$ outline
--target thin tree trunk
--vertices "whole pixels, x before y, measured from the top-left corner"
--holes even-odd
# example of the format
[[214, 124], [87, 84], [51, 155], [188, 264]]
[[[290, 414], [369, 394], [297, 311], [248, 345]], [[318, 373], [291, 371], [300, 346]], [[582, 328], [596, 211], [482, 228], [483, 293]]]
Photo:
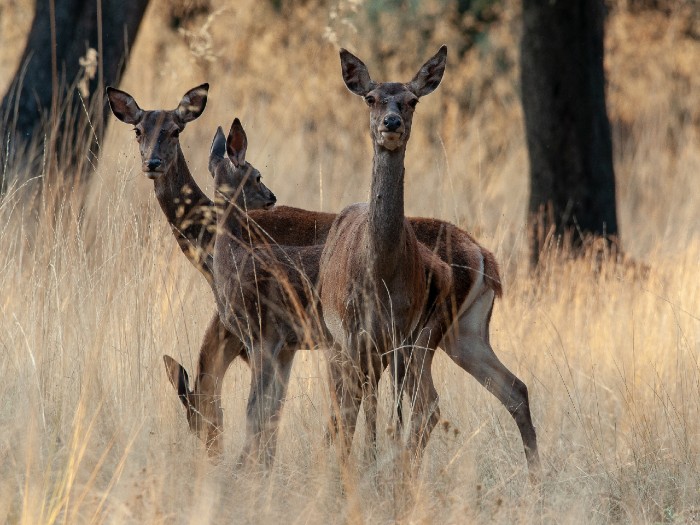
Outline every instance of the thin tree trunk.
[[523, 0], [523, 35], [521, 43], [521, 67], [522, 97], [530, 165], [530, 199], [531, 255], [534, 265], [538, 263], [541, 252], [551, 242], [564, 242], [576, 252], [582, 248], [586, 239], [594, 235], [615, 242], [618, 232], [611, 136], [605, 101], [605, 82], [603, 65], [604, 7], [602, 0]]
[[[9, 162], [33, 140], [39, 138], [44, 141], [48, 159], [46, 165], [66, 166], [80, 160], [87, 160], [91, 163], [104, 134], [104, 124], [108, 109], [103, 96], [105, 83], [117, 85], [149, 0], [37, 0], [35, 16], [19, 67], [0, 107], [3, 146], [0, 158]], [[98, 66], [93, 77], [88, 79], [85, 73], [90, 67], [80, 63], [90, 47], [95, 49]], [[82, 76], [86, 76], [82, 100], [78, 96], [77, 83]], [[91, 165], [82, 161], [85, 168]]]

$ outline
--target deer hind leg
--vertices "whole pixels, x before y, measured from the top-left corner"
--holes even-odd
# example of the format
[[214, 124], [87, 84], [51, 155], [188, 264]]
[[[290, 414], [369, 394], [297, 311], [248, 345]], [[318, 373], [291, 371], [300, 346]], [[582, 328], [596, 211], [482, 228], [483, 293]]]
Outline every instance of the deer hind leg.
[[251, 372], [252, 372], [249, 398], [246, 413], [246, 440], [239, 461], [242, 465], [262, 462], [266, 469], [273, 465], [276, 451], [277, 433], [281, 412], [283, 407], [293, 361], [294, 349], [280, 343], [276, 343], [253, 353], [250, 357]]
[[493, 293], [489, 291], [480, 296], [458, 319], [455, 327], [456, 333], [449, 334], [443, 342], [444, 348], [453, 361], [476, 379], [502, 403], [516, 422], [521, 435], [531, 480], [535, 483], [539, 478], [541, 469], [535, 430], [532, 421], [527, 386], [498, 359], [489, 342], [488, 331], [493, 302]]
[[430, 436], [440, 418], [439, 397], [434, 385], [431, 370], [432, 361], [435, 349], [415, 347], [408, 365], [404, 389], [411, 404], [412, 412], [408, 442], [408, 449], [416, 467], [419, 463]]

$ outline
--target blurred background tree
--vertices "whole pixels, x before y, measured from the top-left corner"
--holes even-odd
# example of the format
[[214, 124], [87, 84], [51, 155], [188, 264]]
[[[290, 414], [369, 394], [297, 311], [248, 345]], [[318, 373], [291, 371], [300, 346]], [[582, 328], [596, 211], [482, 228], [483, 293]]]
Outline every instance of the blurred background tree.
[[523, 33], [521, 43], [521, 90], [530, 167], [530, 193], [529, 206], [532, 262], [536, 265], [542, 251], [553, 244], [563, 243], [575, 253], [581, 250], [592, 237], [605, 239], [607, 243], [619, 243], [611, 133], [605, 101], [604, 44], [604, 29], [605, 9], [602, 0], [571, 0], [555, 2], [544, 0], [523, 0]]
[[[109, 109], [103, 94], [107, 85], [118, 85], [150, 0], [60, 0], [36, 0], [34, 16], [24, 51], [13, 79], [0, 105], [0, 117], [3, 147], [0, 153], [0, 165], [7, 165], [31, 144], [42, 144], [43, 150], [33, 155], [43, 162], [46, 173], [70, 167], [75, 175], [82, 176], [96, 165], [99, 146], [104, 136]], [[190, 19], [210, 10], [210, 0], [168, 0], [165, 5], [169, 13], [167, 30], [177, 30]], [[4, 172], [0, 172], [0, 191], [6, 183], [2, 178]], [[30, 153], [24, 157], [24, 162], [32, 162]]]
[[40, 138], [39, 143], [43, 143], [45, 166], [50, 170], [59, 166], [76, 166], [78, 174], [95, 162], [97, 150], [104, 134], [107, 107], [103, 96], [105, 83], [116, 84], [124, 70], [129, 51], [134, 41], [149, 0], [132, 0], [125, 2], [118, 0], [36, 0], [35, 14], [25, 48], [17, 70], [0, 106], [2, 129], [3, 155], [9, 156], [3, 163], [10, 161], [35, 139]]

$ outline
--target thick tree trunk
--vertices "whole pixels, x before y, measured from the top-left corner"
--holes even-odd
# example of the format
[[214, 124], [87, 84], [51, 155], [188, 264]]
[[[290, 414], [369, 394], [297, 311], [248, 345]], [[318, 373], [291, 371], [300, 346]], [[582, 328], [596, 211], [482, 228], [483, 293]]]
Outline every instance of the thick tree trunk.
[[[47, 164], [65, 165], [85, 157], [88, 150], [94, 152], [104, 133], [104, 124], [108, 109], [103, 96], [105, 84], [117, 84], [149, 0], [37, 0], [36, 12], [22, 59], [13, 81], [0, 106], [3, 152], [11, 157], [35, 138], [43, 137], [46, 142], [45, 149], [50, 156]], [[89, 67], [81, 64], [81, 58], [86, 55], [89, 47], [95, 49], [98, 66], [93, 77], [83, 85], [83, 101], [78, 98], [77, 83]]]
[[576, 252], [591, 235], [615, 242], [618, 233], [611, 137], [605, 102], [605, 82], [603, 65], [604, 7], [602, 0], [523, 0], [523, 35], [521, 45], [521, 69], [522, 95], [531, 176], [529, 209], [532, 240], [531, 251], [532, 261], [536, 265], [543, 249], [551, 242], [564, 242]]

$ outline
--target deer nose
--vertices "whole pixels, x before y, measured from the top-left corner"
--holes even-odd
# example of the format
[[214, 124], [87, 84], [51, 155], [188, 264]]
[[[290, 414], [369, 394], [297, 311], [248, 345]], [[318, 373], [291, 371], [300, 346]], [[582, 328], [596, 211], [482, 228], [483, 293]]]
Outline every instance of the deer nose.
[[383, 121], [384, 125], [388, 131], [393, 132], [397, 130], [401, 125], [401, 119], [398, 115], [390, 114], [385, 117]]
[[159, 159], [149, 159], [146, 163], [146, 167], [147, 167], [149, 171], [154, 171], [158, 169], [162, 164], [162, 161]]
[[276, 198], [274, 194], [270, 190], [268, 193], [268, 199], [264, 206], [264, 209], [269, 209], [273, 208], [276, 202]]

